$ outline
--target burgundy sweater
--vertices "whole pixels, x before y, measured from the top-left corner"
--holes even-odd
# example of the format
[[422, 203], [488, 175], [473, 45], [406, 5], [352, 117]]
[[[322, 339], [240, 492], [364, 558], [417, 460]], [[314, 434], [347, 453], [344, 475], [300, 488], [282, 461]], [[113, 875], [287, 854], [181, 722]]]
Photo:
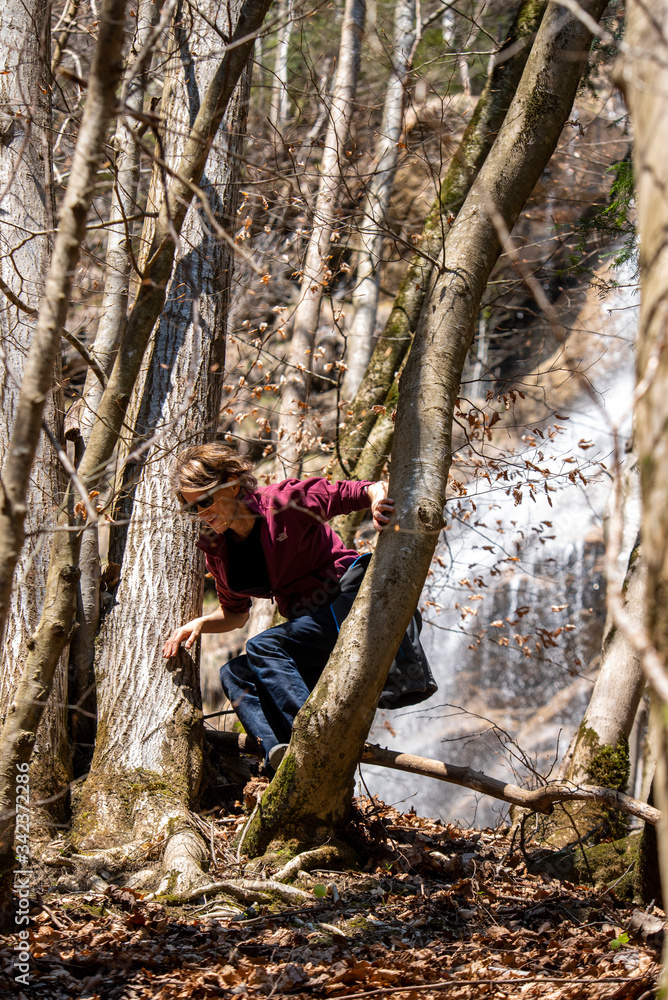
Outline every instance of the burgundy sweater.
[[[336, 596], [338, 580], [357, 557], [358, 552], [346, 548], [342, 541], [326, 522], [336, 516], [371, 507], [371, 503], [365, 488], [371, 484], [367, 482], [344, 481], [331, 483], [322, 477], [303, 480], [291, 479], [256, 490], [245, 495], [243, 500], [250, 510], [262, 517], [261, 539], [270, 583], [270, 591], [266, 596], [276, 599], [279, 611], [284, 617], [293, 618], [328, 603]], [[227, 574], [227, 548], [225, 533], [218, 534], [204, 529], [197, 546], [205, 552], [207, 569], [212, 573], [221, 607], [237, 613], [245, 613], [251, 607], [251, 597], [230, 590]]]

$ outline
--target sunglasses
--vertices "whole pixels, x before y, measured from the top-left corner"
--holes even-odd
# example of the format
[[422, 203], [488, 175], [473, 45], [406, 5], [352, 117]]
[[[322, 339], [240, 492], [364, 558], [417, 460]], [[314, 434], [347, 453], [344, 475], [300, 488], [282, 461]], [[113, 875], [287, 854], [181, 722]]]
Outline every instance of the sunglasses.
[[215, 495], [221, 488], [234, 485], [234, 481], [229, 483], [221, 483], [210, 490], [208, 494], [194, 502], [186, 503], [183, 497], [179, 495], [181, 502], [180, 513], [191, 516], [199, 516], [201, 512], [205, 511], [214, 505], [218, 501]]

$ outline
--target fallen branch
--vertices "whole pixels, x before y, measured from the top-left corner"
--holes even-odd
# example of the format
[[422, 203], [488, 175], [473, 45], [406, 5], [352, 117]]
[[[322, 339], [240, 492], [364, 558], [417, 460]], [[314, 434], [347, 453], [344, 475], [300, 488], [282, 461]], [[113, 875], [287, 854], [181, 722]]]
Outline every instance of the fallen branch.
[[[547, 784], [535, 790], [530, 790], [490, 777], [467, 766], [459, 766], [383, 748], [365, 743], [360, 763], [370, 764], [421, 775], [465, 787], [535, 812], [549, 814], [555, 802], [589, 800], [603, 803], [624, 813], [635, 816], [656, 827], [660, 818], [659, 810], [618, 790], [597, 786], [575, 786], [564, 783]], [[256, 741], [245, 734], [207, 730], [206, 739], [216, 748], [230, 752], [240, 752], [259, 757], [264, 756]]]
[[[573, 977], [565, 977], [543, 976], [533, 978], [515, 977], [508, 975], [491, 979], [478, 979], [452, 978], [424, 984], [416, 984], [397, 986], [386, 986], [366, 991], [343, 994], [338, 996], [337, 1000], [363, 1000], [374, 997], [403, 992], [432, 991], [438, 988], [449, 987], [471, 987], [474, 982], [476, 987], [487, 985], [499, 985], [507, 988], [515, 984], [525, 985], [546, 983], [557, 984], [573, 984]], [[640, 984], [644, 985], [648, 982], [647, 977], [619, 977], [603, 977], [577, 980], [578, 985], [596, 985], [604, 983], [621, 983]]]
[[597, 786], [574, 786], [563, 783], [547, 784], [535, 790], [528, 790], [490, 777], [467, 766], [459, 766], [365, 744], [361, 762], [418, 774], [466, 787], [530, 810], [550, 814], [554, 802], [587, 800], [602, 802], [625, 813], [636, 816], [652, 825], [657, 825], [660, 817], [659, 810], [614, 789]]

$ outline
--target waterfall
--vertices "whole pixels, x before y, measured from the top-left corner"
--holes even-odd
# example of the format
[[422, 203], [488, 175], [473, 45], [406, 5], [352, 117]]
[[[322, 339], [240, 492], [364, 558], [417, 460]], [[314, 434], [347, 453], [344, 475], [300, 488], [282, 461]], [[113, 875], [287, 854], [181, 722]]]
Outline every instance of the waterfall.
[[[631, 268], [614, 274], [620, 285], [601, 299], [592, 286], [585, 294], [567, 340], [549, 367], [560, 374], [535, 378], [536, 390], [547, 395], [552, 418], [531, 423], [512, 465], [514, 480], [477, 478], [459, 504], [450, 499], [446, 511], [447, 527], [422, 596], [425, 622], [422, 638], [440, 690], [429, 702], [410, 710], [378, 712], [369, 740], [395, 749], [469, 766], [508, 781], [531, 781], [531, 767], [546, 775], [564, 753], [588, 703], [599, 656], [605, 612], [604, 523], [612, 480], [612, 429], [615, 425], [623, 443], [630, 431], [633, 384], [633, 344], [637, 323], [637, 301]], [[478, 826], [495, 825], [505, 805], [465, 789], [426, 778], [365, 766], [362, 777], [371, 794], [431, 816]], [[627, 537], [634, 538], [638, 507], [629, 502]], [[548, 493], [539, 470], [550, 468]], [[577, 368], [582, 377], [567, 374]]]

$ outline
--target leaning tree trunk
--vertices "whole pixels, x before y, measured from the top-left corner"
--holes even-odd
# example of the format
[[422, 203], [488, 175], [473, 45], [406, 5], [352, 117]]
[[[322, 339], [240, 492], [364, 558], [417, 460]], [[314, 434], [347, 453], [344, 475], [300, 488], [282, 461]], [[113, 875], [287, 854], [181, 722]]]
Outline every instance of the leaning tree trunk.
[[410, 348], [435, 263], [441, 257], [443, 241], [469, 190], [488, 154], [502, 124], [524, 69], [533, 39], [546, 9], [544, 0], [523, 0], [505, 41], [496, 54], [491, 72], [458, 148], [454, 154], [423, 228], [420, 243], [421, 251], [412, 257], [403, 276], [385, 327], [377, 342], [362, 381], [350, 406], [351, 414], [341, 436], [338, 454], [345, 457], [345, 463], [336, 462], [331, 469], [334, 478], [360, 478], [354, 467], [377, 418], [378, 407], [383, 407], [398, 372]]
[[[130, 221], [138, 212], [137, 196], [140, 166], [140, 125], [125, 115], [119, 118], [112, 144], [114, 151], [114, 180], [109, 218], [114, 222], [108, 227], [103, 296], [99, 322], [91, 352], [105, 376], [109, 375], [126, 321], [132, 265], [130, 241], [134, 226]], [[70, 645], [71, 721], [75, 774], [88, 769], [95, 732], [95, 705], [93, 667], [100, 616], [100, 581], [101, 575], [98, 527], [92, 526], [82, 534], [80, 560], [81, 574], [77, 598], [77, 627]], [[137, 113], [142, 113], [150, 58], [140, 59], [150, 40], [155, 45], [152, 29], [158, 17], [157, 0], [140, 0], [137, 9], [134, 37], [130, 48], [125, 76], [124, 107]], [[77, 430], [83, 447], [88, 442], [104, 389], [104, 382], [96, 371], [88, 369]]]
[[304, 448], [304, 422], [310, 382], [311, 359], [319, 320], [321, 301], [330, 279], [329, 256], [332, 228], [338, 206], [339, 192], [358, 79], [362, 35], [367, 0], [346, 0], [337, 68], [329, 114], [329, 120], [320, 167], [320, 180], [309, 241], [302, 270], [301, 289], [292, 320], [292, 332], [285, 383], [282, 392], [277, 451], [279, 468], [291, 474], [298, 473]]
[[[661, 707], [661, 739], [654, 790], [663, 817], [658, 830], [660, 867], [664, 901], [668, 898], [668, 680], [668, 616], [665, 611], [668, 597], [668, 427], [668, 351], [665, 344], [668, 325], [668, 196], [668, 134], [665, 127], [668, 116], [668, 1], [660, 0], [649, 9], [644, 4], [631, 0], [627, 15], [626, 50], [620, 70], [620, 80], [632, 118], [634, 133], [634, 167], [640, 238], [641, 302], [637, 360], [636, 438], [641, 479], [642, 507], [642, 548], [647, 568], [647, 636], [661, 661], [648, 676]], [[668, 943], [664, 950], [663, 990], [668, 989]], [[644, 666], [650, 665], [653, 660], [645, 655]]]
[[[0, 235], [0, 278], [4, 301], [0, 310], [0, 333], [3, 358], [0, 368], [0, 463], [4, 466], [16, 417], [19, 391], [24, 372], [26, 349], [34, 335], [36, 314], [50, 252], [49, 230], [53, 220], [48, 89], [48, 54], [33, 26], [48, 19], [48, 6], [39, 0], [26, 6], [5, 2], [0, 10], [0, 38], [3, 42], [3, 69], [0, 79], [1, 104], [7, 111], [4, 138], [0, 146], [0, 189], [3, 193], [3, 214], [15, 224], [3, 226]], [[32, 634], [37, 625], [44, 600], [50, 548], [50, 534], [65, 481], [51, 442], [43, 436], [38, 443], [36, 460], [28, 486], [25, 524], [28, 541], [19, 558], [4, 639], [0, 668], [0, 720], [7, 716]], [[31, 821], [35, 834], [64, 818], [65, 792], [70, 779], [70, 753], [66, 721], [67, 671], [64, 660], [55, 674], [53, 695], [37, 737], [30, 784], [33, 800], [52, 800], [35, 811]], [[48, 394], [43, 417], [57, 440], [62, 439], [62, 393], [57, 388]], [[26, 242], [25, 230], [36, 230], [36, 235]], [[61, 365], [57, 356], [52, 362], [58, 371]]]
[[[442, 525], [447, 476], [451, 458], [452, 419], [461, 376], [482, 294], [502, 247], [490, 210], [491, 203], [510, 230], [553, 153], [572, 106], [592, 35], [582, 23], [558, 3], [549, 4], [506, 121], [446, 241], [440, 267], [431, 284], [401, 384], [390, 484], [397, 508], [396, 524], [381, 535], [359, 595], [341, 630], [339, 641], [317, 686], [296, 719], [290, 746], [247, 831], [243, 847], [252, 855], [262, 854], [274, 841], [319, 842], [345, 823], [351, 803], [355, 770], [393, 657], [419, 597]], [[598, 20], [606, 0], [588, 0], [582, 10]]]
[[394, 42], [391, 51], [391, 71], [387, 86], [382, 121], [374, 156], [376, 165], [367, 187], [360, 228], [360, 244], [355, 275], [356, 281], [352, 298], [353, 318], [347, 337], [347, 371], [343, 382], [342, 397], [348, 400], [353, 398], [365, 372], [372, 352], [380, 285], [380, 264], [384, 240], [387, 213], [398, 162], [408, 79], [411, 70], [416, 40], [416, 0], [401, 0], [396, 4]]
[[[162, 657], [162, 645], [173, 628], [201, 613], [203, 590], [203, 559], [195, 546], [200, 528], [193, 519], [179, 517], [169, 489], [169, 471], [176, 451], [215, 432], [223, 379], [226, 321], [233, 263], [228, 246], [215, 232], [201, 205], [192, 205], [181, 232], [182, 252], [170, 283], [167, 307], [161, 317], [137, 393], [134, 447], [142, 456], [128, 462], [123, 490], [129, 495], [120, 520], [129, 519], [129, 527], [112, 544], [113, 559], [121, 565], [121, 580], [98, 640], [97, 678], [98, 732], [93, 763], [75, 813], [75, 834], [83, 850], [141, 841], [162, 834], [171, 838], [168, 863], [173, 877], [178, 869], [177, 885], [190, 884], [201, 870], [193, 863], [206, 852], [189, 826], [188, 811], [196, 802], [201, 776], [202, 721], [198, 663], [183, 647], [169, 664]], [[181, 56], [190, 18], [185, 10], [178, 10], [169, 48], [175, 53], [167, 69], [162, 117], [170, 129], [164, 143], [167, 162], [178, 162], [199, 92], [209, 83], [214, 71], [218, 39], [210, 34], [210, 52], [199, 51], [193, 76], [183, 77]], [[217, 224], [230, 231], [235, 216], [250, 77], [246, 71], [228, 111], [221, 134], [209, 159], [203, 187]], [[231, 26], [217, 4], [211, 1], [200, 11], [227, 33]], [[236, 20], [239, 4], [229, 12]]]

